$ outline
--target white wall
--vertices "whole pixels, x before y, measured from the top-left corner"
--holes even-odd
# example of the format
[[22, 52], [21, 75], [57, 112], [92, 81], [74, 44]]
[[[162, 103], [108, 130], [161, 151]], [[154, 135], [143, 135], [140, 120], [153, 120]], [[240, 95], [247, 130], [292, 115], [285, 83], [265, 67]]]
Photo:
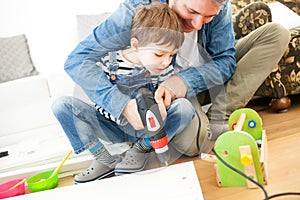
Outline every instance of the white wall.
[[78, 42], [77, 38], [76, 15], [81, 14], [99, 14], [103, 12], [110, 12], [114, 11], [122, 0], [0, 0], [0, 37], [5, 37], [20, 34], [26, 34], [34, 65], [42, 73], [52, 73], [63, 69], [63, 65], [69, 53], [71, 52]]

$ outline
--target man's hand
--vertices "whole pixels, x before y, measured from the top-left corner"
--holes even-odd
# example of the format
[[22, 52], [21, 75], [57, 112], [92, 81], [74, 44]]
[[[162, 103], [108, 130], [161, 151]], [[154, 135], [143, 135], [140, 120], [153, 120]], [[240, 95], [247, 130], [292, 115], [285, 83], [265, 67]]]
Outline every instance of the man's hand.
[[175, 99], [175, 96], [173, 92], [166, 87], [161, 85], [162, 86], [159, 86], [155, 93], [154, 97], [156, 102], [159, 104], [163, 104], [165, 106], [163, 107], [168, 107], [171, 103], [171, 101]]
[[[170, 77], [162, 83], [159, 87], [157, 91], [160, 90], [162, 91], [156, 92], [155, 98], [157, 102], [162, 100], [163, 98], [165, 106], [169, 106], [171, 101], [177, 98], [182, 98], [186, 97], [187, 89], [187, 88], [184, 82], [180, 77], [176, 75], [173, 75]], [[172, 95], [171, 96], [171, 100], [169, 99], [168, 94]]]

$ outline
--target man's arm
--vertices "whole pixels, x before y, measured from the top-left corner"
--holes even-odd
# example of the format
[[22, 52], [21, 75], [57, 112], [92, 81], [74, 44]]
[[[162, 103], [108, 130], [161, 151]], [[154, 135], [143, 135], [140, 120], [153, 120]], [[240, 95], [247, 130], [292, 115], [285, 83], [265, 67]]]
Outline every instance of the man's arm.
[[112, 85], [101, 68], [96, 65], [96, 63], [102, 55], [110, 51], [115, 50], [122, 49], [129, 45], [130, 37], [130, 30], [135, 7], [143, 1], [132, 3], [133, 2], [128, 0], [120, 4], [119, 8], [105, 21], [94, 29], [92, 34], [91, 34], [81, 42], [78, 45], [71, 53], [66, 60], [64, 67], [65, 70], [73, 80], [76, 83], [81, 87], [93, 102], [104, 107], [105, 110], [117, 118], [120, 116], [122, 111], [130, 99], [129, 97], [120, 92], [117, 87]]
[[196, 95], [201, 92], [211, 88], [217, 85], [222, 85], [233, 75], [236, 66], [234, 45], [235, 41], [234, 37], [234, 33], [232, 25], [232, 17], [230, 0], [228, 2], [214, 19], [209, 23], [204, 25], [199, 32], [199, 36], [202, 40], [202, 44], [198, 44], [201, 52], [203, 49], [208, 54], [210, 61], [201, 66], [190, 67], [184, 70], [179, 72], [168, 80], [167, 80], [162, 84], [172, 91], [176, 98], [182, 97], [186, 97], [188, 98]]

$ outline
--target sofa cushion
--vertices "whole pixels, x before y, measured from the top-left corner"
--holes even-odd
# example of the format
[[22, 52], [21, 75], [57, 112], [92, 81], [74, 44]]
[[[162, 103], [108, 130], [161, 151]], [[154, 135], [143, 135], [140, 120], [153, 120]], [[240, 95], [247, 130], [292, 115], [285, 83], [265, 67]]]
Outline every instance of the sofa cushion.
[[1, 103], [0, 106], [0, 119], [1, 123], [0, 130], [0, 137], [7, 135], [14, 134], [30, 130], [41, 127], [47, 126], [56, 123], [56, 120], [51, 110], [50, 103], [49, 105], [50, 99], [47, 78], [41, 75], [33, 76], [22, 78], [12, 81], [5, 82], [0, 84]]
[[36, 75], [38, 73], [33, 64], [31, 58], [26, 36], [24, 35], [18, 35], [10, 37], [0, 38], [0, 83], [28, 76]]

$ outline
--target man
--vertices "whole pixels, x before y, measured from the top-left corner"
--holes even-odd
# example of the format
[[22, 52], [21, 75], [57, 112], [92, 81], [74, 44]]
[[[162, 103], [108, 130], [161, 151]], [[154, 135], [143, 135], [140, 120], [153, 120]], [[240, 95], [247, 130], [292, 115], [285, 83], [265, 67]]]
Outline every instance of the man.
[[[191, 100], [197, 113], [188, 127], [171, 139], [170, 143], [178, 152], [190, 156], [198, 155], [202, 152], [209, 152], [214, 141], [221, 134], [228, 129], [227, 121], [230, 114], [235, 110], [245, 106], [252, 97], [257, 89], [276, 65], [285, 51], [290, 38], [290, 32], [276, 23], [266, 24], [236, 42], [234, 38], [232, 23], [231, 5], [229, 0], [162, 0], [161, 2], [168, 4], [180, 17], [183, 25], [183, 29], [186, 34], [184, 43], [177, 54], [174, 67], [176, 74], [167, 79], [160, 85], [155, 94], [155, 98], [158, 103], [162, 101], [167, 109], [172, 99], [185, 97]], [[125, 117], [135, 130], [141, 130], [143, 126], [137, 110], [137, 104], [125, 96], [116, 88], [108, 90], [107, 84], [111, 84], [106, 79], [103, 72], [96, 64], [98, 58], [110, 51], [124, 48], [130, 44], [130, 30], [135, 8], [151, 2], [151, 0], [125, 0], [119, 7], [106, 21], [95, 28], [92, 34], [82, 41], [69, 56], [65, 64], [65, 70], [76, 83], [82, 87], [91, 100], [102, 107], [109, 113], [117, 119], [121, 116]], [[213, 104], [205, 115], [200, 106], [207, 98], [206, 93]], [[116, 169], [125, 173], [130, 164], [122, 163], [121, 165], [116, 163]], [[125, 158], [135, 156], [127, 152]], [[73, 126], [74, 122], [70, 119], [69, 123]]]

